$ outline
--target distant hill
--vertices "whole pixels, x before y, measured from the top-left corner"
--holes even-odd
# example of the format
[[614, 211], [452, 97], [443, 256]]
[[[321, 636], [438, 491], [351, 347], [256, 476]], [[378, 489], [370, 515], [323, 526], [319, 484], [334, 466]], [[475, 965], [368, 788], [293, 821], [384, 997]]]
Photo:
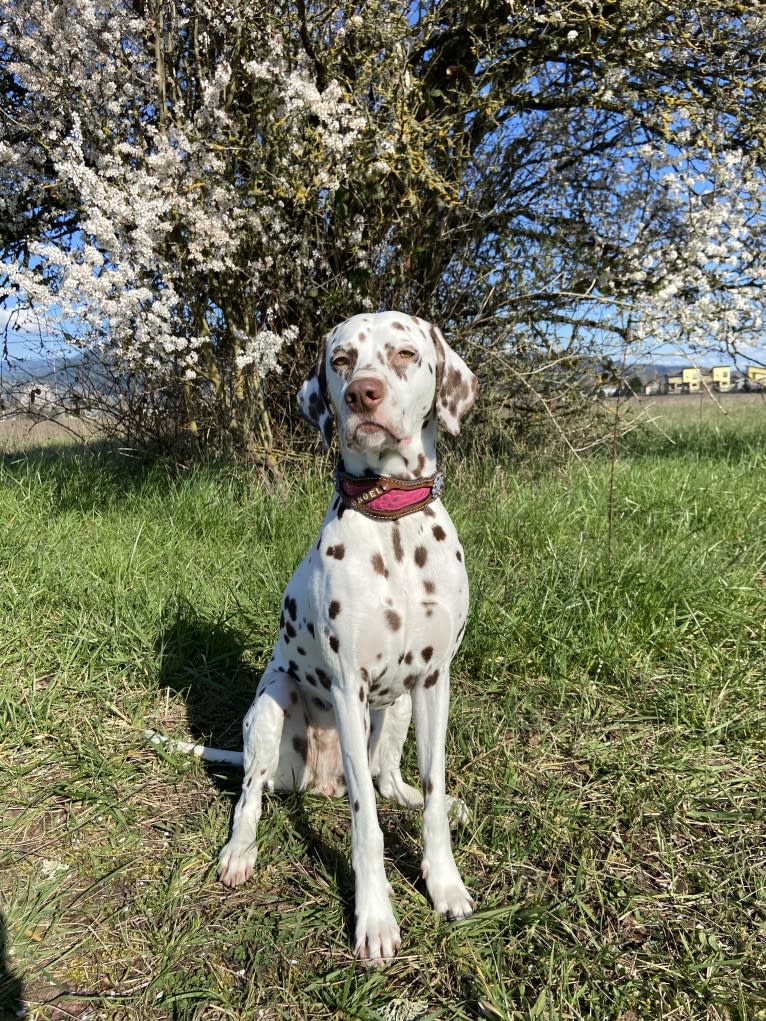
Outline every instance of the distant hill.
[[65, 385], [76, 382], [86, 366], [86, 358], [80, 354], [65, 357], [32, 357], [21, 359], [14, 359], [10, 362], [0, 361], [0, 384], [11, 385], [26, 381], [37, 380], [44, 381], [50, 385], [58, 384]]

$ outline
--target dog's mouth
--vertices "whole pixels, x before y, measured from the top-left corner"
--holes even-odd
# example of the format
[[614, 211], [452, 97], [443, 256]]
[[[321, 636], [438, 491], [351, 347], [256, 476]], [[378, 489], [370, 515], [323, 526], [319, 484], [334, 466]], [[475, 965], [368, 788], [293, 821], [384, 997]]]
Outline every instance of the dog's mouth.
[[399, 445], [400, 439], [390, 428], [371, 418], [367, 418], [352, 424], [350, 422], [347, 431], [347, 437], [350, 444], [362, 448], [377, 447], [387, 445]]

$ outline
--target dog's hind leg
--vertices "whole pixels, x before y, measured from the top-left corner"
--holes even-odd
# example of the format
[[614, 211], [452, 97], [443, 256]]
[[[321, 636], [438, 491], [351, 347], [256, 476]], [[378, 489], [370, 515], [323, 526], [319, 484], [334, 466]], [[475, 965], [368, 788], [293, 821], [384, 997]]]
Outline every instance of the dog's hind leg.
[[401, 757], [409, 726], [411, 715], [411, 700], [408, 693], [404, 693], [390, 706], [370, 714], [371, 728], [371, 742], [370, 765], [375, 784], [381, 796], [410, 809], [423, 809], [423, 795], [418, 789], [406, 783], [401, 774]]
[[241, 794], [234, 813], [231, 838], [219, 854], [218, 877], [227, 886], [234, 887], [244, 883], [252, 874], [257, 854], [256, 840], [258, 824], [262, 813], [263, 790], [302, 788], [305, 783], [305, 744], [293, 739], [295, 732], [290, 723], [291, 713], [298, 712], [300, 697], [296, 683], [287, 673], [271, 667], [264, 674], [258, 686], [256, 696], [243, 722], [244, 757], [244, 775]]

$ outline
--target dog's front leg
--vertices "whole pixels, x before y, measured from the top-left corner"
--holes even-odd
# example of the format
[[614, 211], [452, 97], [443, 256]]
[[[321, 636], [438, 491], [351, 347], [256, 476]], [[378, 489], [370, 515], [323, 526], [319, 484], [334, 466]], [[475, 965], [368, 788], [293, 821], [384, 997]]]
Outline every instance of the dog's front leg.
[[448, 817], [450, 799], [445, 794], [445, 754], [449, 701], [449, 667], [445, 666], [438, 672], [430, 685], [419, 684], [412, 690], [412, 698], [419, 766], [424, 795], [423, 838], [424, 845], [422, 871], [431, 899], [437, 911], [449, 919], [463, 918], [473, 913], [474, 904], [462, 881], [453, 857]]
[[401, 943], [400, 931], [389, 900], [390, 888], [386, 879], [383, 855], [383, 837], [378, 821], [373, 783], [370, 770], [368, 750], [369, 734], [369, 712], [366, 688], [357, 682], [338, 682], [332, 691], [352, 819], [352, 861], [355, 878], [355, 952], [358, 957], [375, 961], [394, 956]]

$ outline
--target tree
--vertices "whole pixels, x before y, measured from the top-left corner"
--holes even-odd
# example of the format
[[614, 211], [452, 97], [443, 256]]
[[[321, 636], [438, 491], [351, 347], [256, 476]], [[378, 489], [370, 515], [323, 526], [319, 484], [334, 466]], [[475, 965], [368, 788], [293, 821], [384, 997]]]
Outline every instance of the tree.
[[153, 429], [240, 448], [272, 445], [273, 429], [290, 429], [292, 395], [326, 327], [363, 308], [400, 308], [439, 322], [464, 347], [498, 400], [535, 409], [542, 394], [549, 410], [582, 371], [582, 354], [660, 341], [734, 351], [762, 336], [764, 87], [761, 72], [766, 21], [757, 4], [692, 3], [494, 0], [374, 0], [368, 3], [124, 0], [103, 6], [96, 1], [1, 0], [0, 235], [6, 300], [44, 310], [70, 345], [96, 353], [117, 388], [109, 409]]

